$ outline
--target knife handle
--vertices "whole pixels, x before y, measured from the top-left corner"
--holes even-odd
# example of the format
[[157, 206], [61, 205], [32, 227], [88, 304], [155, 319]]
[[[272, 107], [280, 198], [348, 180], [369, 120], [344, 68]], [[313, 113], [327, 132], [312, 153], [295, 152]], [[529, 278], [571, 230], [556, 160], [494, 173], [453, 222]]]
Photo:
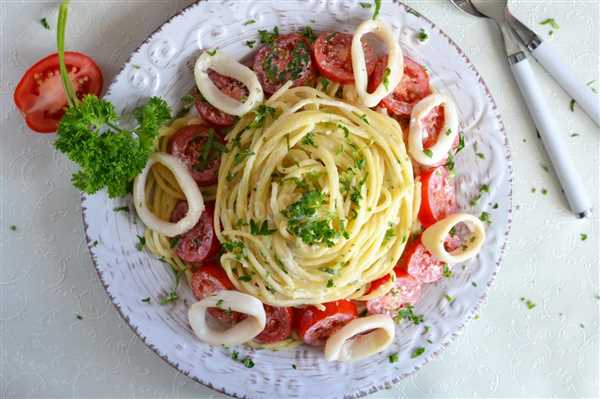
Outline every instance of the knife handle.
[[568, 201], [570, 207], [578, 218], [589, 216], [591, 210], [591, 202], [578, 172], [575, 168], [562, 139], [563, 133], [560, 129], [547, 105], [542, 92], [526, 58], [512, 64], [511, 69], [541, 138], [547, 153]]
[[588, 86], [576, 78], [575, 74], [571, 68], [559, 58], [558, 54], [547, 41], [543, 41], [534, 49], [530, 52], [534, 57], [559, 84], [576, 102], [579, 107], [594, 121], [596, 125], [600, 126], [600, 97], [596, 96]]

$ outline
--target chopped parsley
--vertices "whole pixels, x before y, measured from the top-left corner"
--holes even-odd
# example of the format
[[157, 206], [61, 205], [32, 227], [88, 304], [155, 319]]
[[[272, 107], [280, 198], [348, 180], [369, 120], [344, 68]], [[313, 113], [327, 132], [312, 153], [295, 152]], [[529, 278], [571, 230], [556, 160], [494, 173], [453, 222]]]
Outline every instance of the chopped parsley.
[[541, 192], [542, 192], [543, 195], [547, 195], [548, 194], [548, 190], [546, 188], [542, 188]]
[[581, 136], [577, 133], [573, 133], [572, 135], [571, 133], [571, 137], [576, 137]]
[[384, 244], [396, 235], [396, 230], [395, 226], [390, 226], [386, 231], [384, 236], [383, 243]]
[[392, 71], [388, 68], [387, 67], [384, 71], [383, 78], [383, 84], [386, 90], [390, 89], [389, 88], [389, 76], [391, 72]]
[[431, 149], [427, 148], [428, 149], [424, 149], [423, 152], [427, 157], [431, 158], [433, 155], [433, 153]]
[[454, 275], [447, 264], [444, 264], [443, 267], [443, 276], [447, 278], [450, 278]]
[[10, 230], [15, 231], [17, 230], [17, 226], [13, 224], [14, 225], [10, 225], [9, 228]]
[[177, 236], [173, 237], [169, 240], [171, 248], [175, 248], [178, 244], [181, 238], [180, 236]]
[[321, 77], [320, 80], [320, 82], [324, 91], [327, 91], [330, 81], [329, 83], [329, 80], [323, 77]]
[[448, 128], [446, 132], [446, 135], [449, 136], [452, 134], [452, 129], [450, 128]]
[[217, 50], [218, 49], [214, 49], [210, 50], [207, 50], [207, 52], [210, 56], [214, 56], [216, 54]]
[[415, 358], [420, 356], [425, 352], [425, 348], [423, 347], [418, 347], [412, 352], [411, 357], [411, 358]]
[[51, 28], [48, 22], [46, 17], [45, 17], [41, 19], [40, 22], [42, 26], [43, 27], [48, 30], [51, 30]]
[[583, 241], [587, 240], [588, 236], [588, 235], [584, 233], [580, 233], [580, 240]]
[[249, 128], [258, 128], [263, 126], [265, 121], [268, 116], [272, 117], [275, 113], [276, 109], [271, 107], [261, 104], [255, 112], [255, 117], [253, 121], [249, 124]]
[[250, 220], [250, 226], [251, 234], [254, 235], [260, 236], [261, 235], [265, 236], [270, 235], [277, 231], [277, 229], [269, 229], [268, 225], [268, 221], [266, 220], [263, 221], [262, 224], [259, 224], [253, 220]]
[[331, 288], [335, 286], [335, 285], [332, 279], [329, 279], [327, 282], [326, 288], [327, 286], [327, 288]]
[[485, 184], [482, 184], [480, 187], [479, 192], [482, 193], [489, 193], [489, 185]]
[[388, 358], [390, 363], [394, 363], [398, 361], [399, 360], [399, 356], [398, 353], [391, 353]]
[[116, 212], [128, 212], [130, 211], [129, 206], [120, 206], [122, 207], [117, 207], [113, 208], [113, 211]]
[[235, 155], [234, 160], [234, 166], [238, 165], [243, 162], [249, 157], [256, 154], [254, 152], [247, 148], [242, 150]]
[[253, 368], [255, 364], [251, 358], [249, 357], [247, 357], [243, 359], [242, 358], [241, 363], [247, 368]]
[[299, 200], [293, 203], [282, 212], [285, 217], [289, 219], [287, 228], [291, 234], [300, 238], [306, 245], [324, 244], [329, 247], [334, 245], [333, 239], [337, 238], [340, 234], [330, 225], [331, 218], [323, 219], [316, 218], [318, 209], [320, 208], [325, 198], [323, 193], [318, 190], [313, 190], [303, 194]]
[[545, 165], [541, 165], [542, 169], [546, 172], [549, 173], [549, 167]]
[[250, 282], [252, 279], [253, 278], [249, 275], [241, 275], [243, 276], [239, 276], [239, 280], [245, 282]]
[[83, 318], [80, 314], [76, 314], [76, 318], [79, 320], [83, 320]]
[[373, 14], [372, 19], [375, 20], [378, 16], [380, 12], [381, 6], [381, 0], [374, 0], [374, 5], [375, 5]]
[[478, 286], [476, 282], [472, 281], [474, 282], [471, 282], [471, 284], [473, 287], [477, 287]]
[[554, 18], [548, 18], [540, 22], [540, 25], [548, 25], [554, 29], [556, 30], [560, 29], [560, 27]]
[[250, 48], [253, 49], [256, 42], [256, 40], [249, 40], [245, 42], [245, 45]]
[[[91, 244], [90, 247], [92, 248], [97, 246], [98, 244], [98, 240], [94, 240]], [[15, 229], [16, 231], [16, 227], [15, 225]]]
[[278, 26], [275, 26], [272, 32], [271, 32], [264, 30], [258, 30], [260, 41], [261, 43], [266, 44], [272, 44], [274, 41], [279, 35], [279, 33]]
[[315, 147], [317, 147], [314, 141], [314, 136], [315, 136], [313, 132], [310, 132], [305, 135], [301, 142], [304, 145], [309, 145]]
[[243, 23], [244, 26], [250, 25], [255, 23], [257, 22], [253, 19], [249, 20], [248, 20]]
[[233, 254], [237, 260], [241, 260], [243, 255], [244, 255], [244, 250], [245, 246], [243, 242], [239, 241], [227, 241], [222, 244], [222, 245], [224, 249], [228, 252]]
[[364, 9], [369, 9], [373, 6], [370, 3], [366, 2], [360, 2], [359, 5]]
[[222, 308], [224, 303], [224, 300], [223, 299], [219, 299], [216, 303], [215, 306], [218, 308]]
[[424, 320], [422, 315], [414, 313], [413, 306], [410, 304], [406, 304], [400, 309], [394, 319], [396, 322], [400, 322], [402, 320], [407, 320], [411, 322], [416, 325], [420, 324]]
[[536, 307], [536, 304], [530, 300], [523, 297], [521, 297], [520, 300], [525, 303], [529, 311]]
[[179, 297], [177, 293], [177, 289], [179, 285], [181, 278], [181, 276], [185, 273], [181, 270], [174, 270], [175, 277], [174, 286], [172, 290], [166, 295], [160, 299], [159, 304], [164, 305], [175, 302], [179, 299]]
[[429, 38], [428, 34], [427, 33], [424, 29], [420, 29], [420, 30], [417, 34], [417, 39], [421, 42], [426, 42]]
[[294, 369], [298, 369], [297, 368], [296, 364], [292, 364], [292, 368]]
[[316, 36], [312, 28], [312, 27], [307, 25], [303, 28], [302, 35], [307, 38], [310, 42], [314, 42], [316, 40]]
[[208, 128], [208, 136], [202, 148], [198, 157], [198, 162], [192, 167], [196, 171], [202, 171], [206, 169], [210, 163], [219, 157], [222, 152], [227, 152], [226, 148], [219, 140], [213, 128]]
[[362, 115], [357, 113], [353, 111], [352, 113], [360, 119], [366, 124], [368, 125], [369, 123], [368, 119], [366, 114], [362, 114]]
[[483, 222], [490, 224], [491, 224], [491, 219], [489, 213], [485, 212], [482, 212], [480, 215], [479, 219]]
[[499, 205], [498, 203], [494, 203], [494, 206], [493, 204], [492, 209], [498, 209]]
[[450, 294], [445, 294], [444, 296], [446, 300], [450, 303], [452, 303], [453, 302], [455, 298], [449, 295]]
[[149, 297], [147, 297], [140, 300], [145, 303], [149, 303], [151, 302], [151, 298]]
[[136, 248], [138, 251], [142, 251], [144, 249], [146, 242], [145, 237], [143, 236], [137, 235], [138, 241], [137, 245], [136, 243]]
[[456, 154], [462, 150], [465, 146], [464, 136], [463, 132], [459, 132], [459, 143], [456, 149], [455, 154]]
[[569, 108], [571, 112], [574, 112], [575, 107], [576, 103], [577, 102], [573, 99], [571, 99], [569, 104]]
[[485, 159], [485, 155], [483, 153], [479, 152], [477, 152], [476, 155], [478, 157], [481, 159]]
[[445, 164], [445, 166], [448, 170], [448, 171], [452, 173], [454, 171], [455, 163], [453, 155], [449, 152], [448, 155], [447, 160]]

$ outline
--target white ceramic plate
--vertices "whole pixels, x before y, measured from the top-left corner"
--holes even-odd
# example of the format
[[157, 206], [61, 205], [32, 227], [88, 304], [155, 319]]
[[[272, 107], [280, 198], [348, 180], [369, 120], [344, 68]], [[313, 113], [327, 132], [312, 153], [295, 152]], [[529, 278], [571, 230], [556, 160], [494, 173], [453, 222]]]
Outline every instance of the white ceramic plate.
[[[488, 227], [486, 241], [478, 257], [455, 268], [454, 277], [427, 285], [415, 312], [424, 314], [425, 322], [418, 326], [406, 323], [397, 327], [396, 341], [388, 350], [368, 359], [350, 364], [325, 361], [321, 352], [305, 346], [289, 351], [253, 351], [239, 347], [240, 357], [251, 356], [256, 364], [251, 370], [231, 359], [231, 349], [204, 344], [194, 336], [187, 322], [187, 305], [193, 301], [190, 290], [184, 285], [179, 288], [179, 295], [187, 300], [166, 306], [158, 305], [159, 298], [171, 289], [173, 277], [168, 267], [149, 254], [136, 250], [137, 236], [143, 233], [143, 225], [132, 213], [114, 212], [113, 208], [127, 204], [125, 200], [113, 201], [103, 193], [83, 197], [82, 203], [86, 234], [93, 260], [108, 294], [118, 310], [140, 338], [161, 357], [185, 374], [205, 385], [236, 397], [296, 397], [300, 398], [359, 397], [391, 385], [417, 370], [442, 351], [477, 311], [498, 270], [511, 222], [511, 194], [512, 172], [507, 138], [495, 103], [480, 75], [459, 47], [434, 24], [399, 2], [385, 2], [379, 17], [390, 23], [395, 30], [406, 54], [427, 67], [434, 87], [453, 98], [457, 105], [465, 134], [466, 146], [456, 159], [458, 198], [461, 208], [470, 213], [489, 212], [492, 222]], [[256, 39], [258, 29], [271, 30], [276, 24], [281, 32], [296, 31], [309, 24], [317, 31], [334, 30], [350, 32], [372, 13], [352, 0], [304, 0], [234, 1], [202, 1], [189, 7], [166, 23], [142, 44], [112, 83], [106, 97], [121, 111], [130, 110], [149, 96], [161, 96], [174, 105], [194, 86], [192, 66], [201, 48], [218, 48], [240, 59], [250, 51], [243, 42]], [[473, 207], [469, 203], [478, 195], [480, 184], [488, 184], [490, 189]], [[414, 34], [423, 28], [431, 39], [424, 45], [417, 43]], [[410, 356], [416, 347], [426, 347], [425, 353], [414, 359]], [[388, 354], [399, 353], [399, 360], [391, 365]], [[153, 298], [149, 305], [140, 300], [147, 297]], [[451, 303], [445, 297], [446, 293], [455, 298]], [[430, 326], [428, 333], [424, 335], [424, 325]]]

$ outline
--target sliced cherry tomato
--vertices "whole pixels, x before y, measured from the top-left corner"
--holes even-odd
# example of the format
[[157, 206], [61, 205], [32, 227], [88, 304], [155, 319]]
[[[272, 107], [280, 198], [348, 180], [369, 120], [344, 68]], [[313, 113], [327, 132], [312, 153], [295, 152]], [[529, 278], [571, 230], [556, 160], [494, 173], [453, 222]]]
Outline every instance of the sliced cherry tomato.
[[[367, 301], [366, 306], [369, 314], [386, 314], [393, 318], [396, 314], [403, 305], [408, 304], [414, 305], [421, 298], [421, 288], [422, 284], [417, 280], [409, 275], [400, 268], [395, 268], [396, 278], [394, 285], [390, 291], [384, 295]], [[389, 275], [374, 281], [371, 286], [376, 282], [383, 279], [389, 280]]]
[[[248, 89], [239, 81], [233, 78], [220, 74], [213, 70], [209, 70], [208, 75], [217, 88], [226, 95], [236, 100], [241, 101], [243, 98], [248, 96]], [[216, 126], [225, 127], [235, 124], [237, 118], [234, 116], [226, 113], [219, 110], [203, 99], [199, 98], [195, 104], [200, 115], [208, 122]]]
[[311, 58], [310, 44], [306, 38], [301, 35], [294, 33], [277, 36], [272, 44], [264, 45], [258, 50], [254, 62], [254, 70], [264, 90], [267, 94], [272, 94], [282, 86], [289, 80], [293, 80], [293, 87], [305, 85], [316, 79], [316, 71]]
[[[26, 71], [17, 85], [14, 94], [14, 102], [25, 118], [27, 124], [32, 130], [42, 133], [48, 133], [56, 131], [60, 120], [64, 113], [67, 102], [59, 71], [58, 55], [54, 53], [38, 61]], [[65, 52], [65, 61], [69, 77], [78, 98], [82, 98], [86, 94], [100, 95], [103, 84], [103, 78], [99, 67], [93, 60], [84, 54], [76, 52]]]
[[[409, 117], [412, 111], [413, 106], [420, 100], [430, 94], [429, 78], [425, 69], [419, 64], [407, 57], [404, 57], [404, 73], [400, 82], [394, 91], [383, 99], [380, 104], [388, 109], [388, 111], [396, 116], [403, 117]], [[387, 56], [379, 58], [376, 64], [368, 86], [368, 91], [374, 91], [381, 81], [387, 64]]]
[[425, 149], [429, 148], [434, 145], [437, 141], [443, 127], [445, 120], [445, 115], [443, 106], [437, 106], [430, 111], [423, 119], [422, 121], [425, 128], [425, 134], [423, 138], [423, 146]]
[[[220, 244], [215, 233], [213, 224], [214, 210], [214, 204], [207, 202], [205, 209], [196, 225], [192, 229], [180, 236], [175, 248], [175, 253], [183, 260], [190, 263], [201, 262], [215, 256], [220, 251]], [[175, 222], [182, 218], [187, 212], [187, 202], [181, 200], [174, 209], [171, 215], [171, 221]]]
[[[328, 79], [344, 84], [354, 83], [354, 78], [352, 66], [351, 52], [352, 34], [336, 32], [324, 32], [319, 35], [314, 44], [313, 51], [317, 67], [320, 73]], [[373, 48], [365, 41], [363, 41], [363, 48], [368, 76], [372, 73], [375, 67], [376, 58]]]
[[407, 273], [422, 283], [430, 283], [439, 280], [443, 275], [444, 263], [435, 258], [424, 246], [421, 242], [421, 235], [407, 245], [397, 267], [401, 273]]
[[424, 227], [427, 227], [457, 211], [455, 188], [453, 182], [449, 175], [448, 170], [443, 166], [439, 166], [431, 170], [425, 171], [421, 176], [421, 204], [418, 216], [419, 220]]
[[255, 337], [255, 340], [261, 343], [271, 343], [281, 341], [287, 338], [291, 335], [294, 316], [293, 308], [285, 307], [275, 307], [268, 305], [264, 305], [266, 316], [266, 324], [264, 330], [259, 335]]
[[353, 302], [346, 300], [339, 300], [334, 302], [324, 303], [325, 310], [320, 310], [313, 306], [308, 306], [299, 310], [299, 325], [298, 332], [302, 340], [307, 344], [315, 346], [323, 345], [328, 337], [341, 327], [357, 317], [357, 311], [356, 306]]
[[[220, 163], [220, 153], [216, 147], [211, 148], [207, 154], [207, 161], [203, 162], [202, 158], [204, 145], [206, 144], [210, 134], [210, 128], [203, 125], [191, 125], [179, 129], [171, 138], [169, 142], [168, 151], [173, 155], [183, 161], [188, 167], [194, 179], [199, 186], [205, 186], [213, 184], [218, 180], [218, 171]], [[214, 134], [213, 139], [220, 144], [224, 143], [223, 139], [218, 134]]]
[[[221, 290], [233, 290], [234, 287], [224, 270], [216, 263], [211, 263], [202, 266], [192, 274], [191, 285], [192, 293], [196, 299], [201, 300]], [[230, 325], [242, 320], [243, 316], [240, 312], [231, 311], [227, 309], [209, 308], [207, 313], [224, 323]]]

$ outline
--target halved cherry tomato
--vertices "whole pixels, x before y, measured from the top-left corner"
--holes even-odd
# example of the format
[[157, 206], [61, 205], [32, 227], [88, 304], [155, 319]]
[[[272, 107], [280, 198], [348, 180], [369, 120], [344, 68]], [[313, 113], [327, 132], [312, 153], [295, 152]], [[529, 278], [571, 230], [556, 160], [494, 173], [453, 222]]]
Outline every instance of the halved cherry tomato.
[[421, 204], [418, 216], [419, 220], [424, 227], [427, 227], [457, 211], [455, 188], [453, 182], [445, 166], [439, 166], [431, 170], [425, 171], [421, 176]]
[[[179, 129], [170, 139], [168, 147], [168, 152], [183, 161], [188, 167], [194, 179], [199, 186], [205, 186], [213, 184], [218, 180], [218, 171], [220, 163], [220, 154], [216, 149], [212, 149], [208, 154], [208, 160], [203, 166], [200, 157], [201, 157], [203, 148], [206, 143], [210, 133], [209, 127], [202, 125], [191, 125]], [[222, 144], [224, 143], [220, 135], [215, 134], [213, 138]]]
[[[248, 90], [242, 83], [237, 80], [224, 75], [222, 75], [213, 70], [209, 70], [208, 75], [217, 88], [226, 95], [236, 100], [241, 101], [243, 97], [248, 97]], [[216, 126], [225, 127], [233, 125], [237, 120], [235, 116], [226, 113], [219, 110], [200, 97], [195, 104], [200, 115], [208, 122]]]
[[313, 306], [309, 306], [298, 310], [299, 324], [298, 332], [302, 340], [307, 344], [315, 346], [323, 345], [328, 337], [341, 327], [357, 317], [357, 312], [356, 305], [352, 302], [348, 300], [339, 300], [334, 302], [324, 303], [325, 310], [320, 310]]
[[433, 256], [424, 246], [421, 242], [421, 237], [420, 235], [407, 245], [404, 251], [397, 267], [401, 273], [406, 273], [422, 283], [430, 283], [439, 280], [443, 275], [443, 271], [444, 263]]
[[[45, 133], [55, 132], [64, 113], [67, 102], [59, 72], [58, 54], [54, 53], [38, 61], [26, 71], [17, 85], [14, 94], [14, 102], [25, 118], [27, 125], [36, 132]], [[65, 52], [65, 61], [69, 77], [78, 98], [82, 98], [86, 94], [100, 95], [103, 84], [103, 78], [99, 67], [93, 60], [84, 54], [76, 52]]]
[[[190, 230], [180, 236], [175, 248], [175, 253], [184, 261], [193, 263], [200, 262], [211, 258], [219, 252], [220, 244], [215, 232], [213, 224], [214, 210], [214, 203], [207, 203], [205, 209], [196, 225]], [[188, 207], [186, 201], [180, 201], [174, 209], [171, 215], [171, 221], [175, 222], [181, 219], [187, 212]]]
[[264, 90], [268, 94], [272, 94], [282, 86], [289, 80], [293, 80], [293, 87], [301, 86], [307, 84], [316, 78], [316, 70], [312, 61], [310, 48], [310, 44], [306, 38], [296, 33], [292, 33], [278, 36], [272, 44], [264, 45], [259, 49], [256, 55], [253, 68]]
[[[331, 80], [344, 84], [354, 83], [354, 78], [352, 66], [351, 52], [352, 34], [337, 32], [324, 32], [319, 35], [314, 44], [313, 51], [317, 67], [322, 75]], [[370, 45], [365, 41], [363, 41], [363, 48], [368, 76], [372, 73], [375, 67], [376, 60], [374, 51]]]
[[[397, 267], [394, 270], [396, 274], [396, 279], [392, 288], [389, 292], [382, 296], [367, 301], [366, 306], [369, 314], [386, 314], [392, 317], [396, 315], [398, 311], [403, 305], [408, 304], [414, 305], [421, 298], [421, 283], [401, 269]], [[385, 279], [385, 281], [379, 283], [378, 286], [389, 280], [389, 276], [384, 276], [383, 278], [376, 280], [372, 283], [370, 291], [373, 289], [373, 285], [380, 281]]]
[[[409, 117], [415, 104], [420, 100], [430, 94], [429, 78], [424, 68], [419, 64], [407, 57], [404, 57], [404, 73], [400, 82], [393, 92], [384, 98], [380, 104], [386, 108], [391, 114], [401, 117]], [[378, 59], [368, 85], [368, 90], [372, 92], [378, 86], [382, 79], [387, 63], [387, 55]]]
[[255, 340], [261, 343], [271, 343], [280, 341], [286, 339], [291, 335], [294, 316], [293, 308], [287, 307], [276, 307], [268, 305], [264, 305], [266, 316], [266, 324], [264, 329], [259, 335], [255, 337]]
[[[234, 287], [224, 270], [216, 263], [211, 263], [202, 266], [192, 274], [191, 285], [192, 293], [196, 299], [201, 300], [210, 295], [222, 290], [233, 290]], [[224, 323], [230, 325], [239, 321], [244, 317], [241, 313], [233, 311], [227, 309], [209, 308], [207, 313]], [[223, 307], [228, 306], [224, 303]]]

